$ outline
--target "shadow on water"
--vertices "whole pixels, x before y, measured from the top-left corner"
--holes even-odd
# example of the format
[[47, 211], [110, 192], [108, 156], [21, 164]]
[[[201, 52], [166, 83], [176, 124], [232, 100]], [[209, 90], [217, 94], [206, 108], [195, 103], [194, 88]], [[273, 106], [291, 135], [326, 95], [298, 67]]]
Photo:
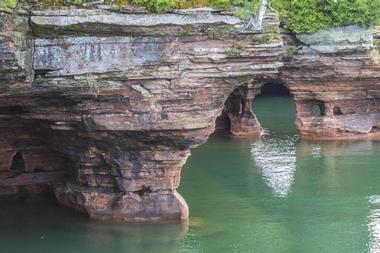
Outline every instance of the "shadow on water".
[[15, 253], [28, 252], [33, 253], [50, 252], [55, 253], [100, 252], [105, 253], [134, 252], [150, 252], [154, 253], [179, 252], [180, 248], [180, 242], [186, 234], [189, 226], [185, 223], [176, 222], [168, 223], [151, 223], [144, 224], [100, 222], [90, 220], [84, 215], [63, 207], [58, 204], [52, 196], [47, 198], [36, 198], [25, 200], [2, 200], [0, 212], [0, 222], [1, 226], [0, 235], [0, 252], [5, 253]]

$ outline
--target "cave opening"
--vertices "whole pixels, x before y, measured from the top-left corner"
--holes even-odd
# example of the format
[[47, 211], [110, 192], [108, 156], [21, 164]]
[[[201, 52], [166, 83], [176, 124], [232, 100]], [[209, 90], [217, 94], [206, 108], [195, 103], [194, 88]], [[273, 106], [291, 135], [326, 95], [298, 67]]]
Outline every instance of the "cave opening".
[[249, 137], [260, 136], [254, 133], [261, 132], [261, 127], [268, 128], [278, 128], [291, 129], [295, 130], [295, 124], [294, 124], [296, 112], [295, 103], [289, 89], [281, 82], [274, 81], [266, 83], [260, 87], [249, 88], [245, 85], [237, 87], [229, 96], [225, 104], [223, 112], [216, 120], [216, 130], [223, 130], [232, 134]]
[[372, 133], [376, 133], [380, 132], [380, 126], [376, 126], [378, 125], [372, 127], [370, 132]]
[[[325, 115], [325, 107], [323, 103], [319, 101], [315, 101], [317, 102], [314, 102], [312, 106], [311, 111], [312, 116], [316, 117], [320, 117]], [[335, 113], [334, 111], [334, 115], [336, 115]]]
[[260, 94], [256, 97], [266, 97], [264, 96], [271, 97], [291, 97], [291, 95], [289, 89], [284, 85], [280, 82], [270, 82], [268, 83], [267, 83], [262, 86]]
[[339, 115], [343, 115], [342, 111], [341, 111], [340, 107], [339, 107], [335, 105], [333, 108], [333, 113], [335, 116]]
[[144, 184], [139, 190], [133, 192], [139, 195], [141, 197], [152, 192], [151, 187], [148, 186], [147, 188]]
[[25, 171], [25, 161], [21, 152], [18, 152], [13, 156], [10, 168], [10, 170], [19, 171]]
[[265, 84], [261, 87], [260, 92], [255, 98], [252, 105], [253, 111], [265, 132], [265, 130], [276, 130], [276, 132], [283, 131], [295, 131], [295, 126], [296, 108], [294, 100], [292, 95], [289, 89], [283, 83], [278, 81], [270, 82]]
[[231, 126], [231, 116], [233, 115], [237, 117], [238, 117], [243, 113], [245, 104], [243, 98], [246, 97], [247, 91], [247, 87], [243, 85], [236, 88], [230, 93], [224, 105], [224, 107], [223, 111], [220, 116], [216, 119], [216, 123], [215, 128], [216, 132], [222, 131], [223, 132], [225, 131], [230, 132]]

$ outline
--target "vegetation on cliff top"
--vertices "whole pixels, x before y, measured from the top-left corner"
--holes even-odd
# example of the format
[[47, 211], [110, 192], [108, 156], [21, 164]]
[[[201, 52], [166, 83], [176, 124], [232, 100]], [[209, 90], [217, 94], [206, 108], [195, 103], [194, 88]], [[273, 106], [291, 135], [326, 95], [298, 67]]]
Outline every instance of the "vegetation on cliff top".
[[366, 27], [377, 24], [380, 24], [380, 0], [271, 0], [270, 5], [277, 11], [287, 27], [297, 33], [314, 32], [323, 29], [353, 24], [357, 24]]
[[[213, 7], [217, 9], [224, 10], [229, 9], [233, 7], [237, 17], [244, 19], [252, 15], [252, 13], [256, 13], [260, 6], [261, 0], [104, 0], [104, 4], [110, 4], [114, 6], [114, 8], [119, 9], [131, 5], [144, 6], [149, 11], [155, 13], [159, 13], [167, 11], [171, 9], [178, 9], [200, 7]], [[40, 4], [46, 7], [58, 7], [62, 6], [66, 4], [73, 4], [80, 5], [84, 4], [89, 1], [83, 0], [35, 0]], [[10, 1], [12, 0], [5, 0]]]
[[17, 4], [17, 0], [0, 0], [0, 8], [15, 8]]
[[[368, 27], [375, 24], [380, 24], [380, 0], [269, 0], [270, 6], [278, 12], [286, 27], [297, 33], [313, 32], [324, 29], [353, 24], [358, 24], [364, 27]], [[256, 14], [261, 4], [261, 0], [103, 0], [107, 4], [111, 4], [116, 9], [120, 9], [129, 5], [145, 6], [148, 11], [155, 13], [159, 13], [167, 11], [174, 8], [184, 8], [203, 7], [208, 6], [223, 10], [230, 9], [236, 17], [245, 20]], [[66, 4], [73, 4], [80, 5], [85, 4], [89, 0], [34, 0], [43, 5], [49, 7], [59, 7]], [[8, 6], [17, 0], [2, 0]]]

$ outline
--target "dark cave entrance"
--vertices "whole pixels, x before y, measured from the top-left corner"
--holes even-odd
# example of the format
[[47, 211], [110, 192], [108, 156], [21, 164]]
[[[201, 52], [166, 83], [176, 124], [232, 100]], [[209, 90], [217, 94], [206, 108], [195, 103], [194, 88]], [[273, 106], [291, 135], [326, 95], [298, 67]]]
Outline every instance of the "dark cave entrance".
[[273, 96], [286, 97], [291, 97], [291, 95], [289, 89], [281, 83], [279, 82], [270, 82], [265, 84], [261, 87], [261, 91], [260, 94], [257, 95], [257, 97], [265, 97], [265, 96], [269, 97]]
[[236, 136], [259, 136], [261, 131], [260, 125], [258, 123], [255, 116], [252, 111], [252, 100], [254, 99], [255, 93], [253, 89], [251, 83], [246, 85], [242, 85], [234, 89], [226, 100], [222, 114], [217, 118], [216, 123], [216, 131], [224, 130], [224, 132], [228, 132]]
[[10, 168], [10, 170], [19, 171], [25, 171], [25, 161], [21, 152], [18, 152], [13, 156]]

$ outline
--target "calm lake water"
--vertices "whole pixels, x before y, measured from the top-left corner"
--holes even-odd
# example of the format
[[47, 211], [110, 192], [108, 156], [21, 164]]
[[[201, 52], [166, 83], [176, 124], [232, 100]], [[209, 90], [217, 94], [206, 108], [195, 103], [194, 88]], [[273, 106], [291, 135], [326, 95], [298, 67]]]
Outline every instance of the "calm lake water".
[[293, 125], [295, 112], [293, 101], [286, 97], [268, 97], [255, 99], [254, 110], [266, 131], [263, 139], [256, 141], [243, 141], [220, 135], [213, 136], [208, 143], [194, 150], [183, 170], [182, 182], [179, 191], [190, 205], [190, 223], [116, 224], [91, 221], [82, 215], [61, 207], [51, 200], [0, 201], [0, 253], [127, 253], [169, 253], [173, 252], [194, 253], [206, 252], [217, 253], [229, 252], [282, 253], [341, 253], [380, 252], [380, 143], [368, 141], [336, 142], [308, 142], [299, 140]]

